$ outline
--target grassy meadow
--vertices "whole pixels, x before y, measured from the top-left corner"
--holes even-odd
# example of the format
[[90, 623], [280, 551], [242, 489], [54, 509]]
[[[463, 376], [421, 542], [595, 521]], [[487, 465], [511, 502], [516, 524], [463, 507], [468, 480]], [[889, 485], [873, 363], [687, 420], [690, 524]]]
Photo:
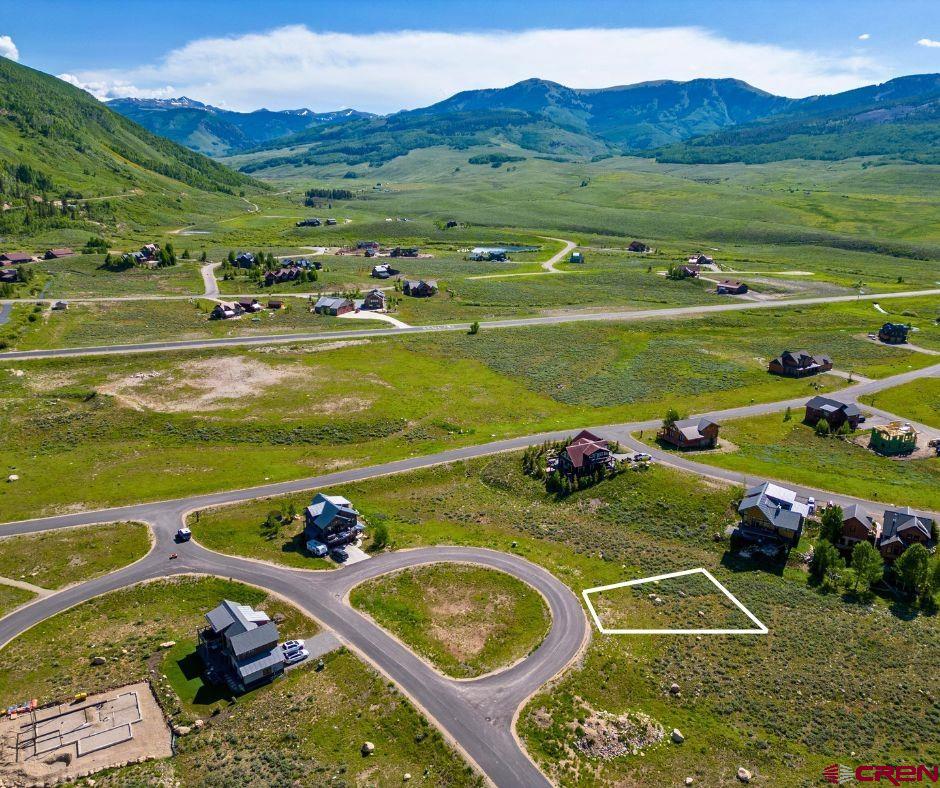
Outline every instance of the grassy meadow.
[[940, 429], [940, 377], [921, 379], [871, 395], [863, 396], [862, 401], [870, 405], [935, 428]]
[[544, 601], [536, 591], [510, 575], [482, 567], [443, 564], [415, 568], [373, 579], [353, 589], [349, 599], [353, 606], [368, 613], [374, 620], [447, 675], [459, 678], [472, 678], [510, 666], [533, 651], [548, 632], [551, 617]]

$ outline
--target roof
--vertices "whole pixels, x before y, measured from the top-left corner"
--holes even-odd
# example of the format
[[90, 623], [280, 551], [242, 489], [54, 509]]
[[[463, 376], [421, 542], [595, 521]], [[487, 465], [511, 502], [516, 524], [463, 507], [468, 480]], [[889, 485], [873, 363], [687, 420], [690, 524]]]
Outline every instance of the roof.
[[271, 620], [248, 630], [231, 635], [227, 632], [233, 653], [237, 659], [267, 645], [278, 642], [279, 636], [277, 626]]
[[857, 416], [862, 414], [859, 408], [855, 403], [845, 403], [830, 397], [820, 395], [816, 395], [806, 402], [806, 407], [830, 413], [841, 411], [847, 416]]
[[337, 309], [351, 302], [348, 299], [340, 297], [330, 297], [324, 296], [319, 298], [315, 305], [315, 309], [324, 307]]
[[719, 426], [716, 422], [704, 417], [693, 417], [693, 418], [677, 421], [673, 424], [685, 438], [689, 440], [696, 440], [704, 437], [703, 431], [712, 425]]
[[723, 287], [727, 287], [738, 288], [742, 286], [741, 282], [734, 280], [726, 280], [720, 281], [719, 286]]
[[258, 674], [266, 668], [273, 667], [284, 664], [284, 659], [283, 654], [280, 648], [276, 647], [272, 649], [246, 658], [236, 662], [237, 670], [239, 676], [243, 681], [254, 675]]
[[271, 621], [265, 612], [256, 610], [248, 605], [243, 605], [230, 600], [223, 600], [221, 604], [204, 615], [211, 628], [218, 634], [224, 632], [231, 637], [240, 633], [252, 630]]
[[851, 519], [855, 519], [866, 524], [874, 524], [875, 520], [872, 514], [858, 504], [853, 504], [843, 509], [843, 522]]
[[307, 512], [317, 526], [321, 528], [327, 527], [341, 510], [358, 518], [358, 511], [354, 508], [349, 500], [341, 496], [318, 493], [314, 498], [311, 505], [307, 507]]
[[756, 507], [763, 513], [767, 520], [776, 527], [794, 531], [799, 530], [802, 520], [808, 513], [807, 505], [796, 500], [796, 492], [769, 482], [765, 482], [747, 490], [738, 508], [739, 513]]
[[47, 254], [51, 254], [55, 256], [63, 256], [75, 254], [71, 248], [55, 248], [47, 251]]
[[929, 540], [933, 523], [931, 518], [919, 515], [907, 506], [899, 509], [885, 509], [881, 544], [887, 544], [896, 538], [902, 541], [900, 532], [913, 528], [919, 531]]
[[575, 436], [571, 443], [565, 448], [565, 452], [571, 461], [574, 468], [581, 468], [584, 463], [584, 458], [598, 451], [609, 451], [606, 441], [590, 432], [585, 429]]
[[32, 260], [32, 255], [24, 252], [8, 252], [1, 255], [3, 258], [12, 262], [26, 262]]

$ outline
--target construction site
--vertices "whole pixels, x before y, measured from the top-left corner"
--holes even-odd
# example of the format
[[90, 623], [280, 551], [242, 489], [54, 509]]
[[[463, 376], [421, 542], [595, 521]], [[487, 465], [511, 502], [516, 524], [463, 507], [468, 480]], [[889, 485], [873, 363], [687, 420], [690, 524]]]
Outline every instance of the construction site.
[[0, 724], [0, 784], [33, 785], [81, 777], [103, 769], [154, 758], [168, 757], [172, 754], [170, 730], [148, 683], [142, 682], [92, 696], [79, 696], [72, 702], [37, 708], [32, 703], [5, 715]]

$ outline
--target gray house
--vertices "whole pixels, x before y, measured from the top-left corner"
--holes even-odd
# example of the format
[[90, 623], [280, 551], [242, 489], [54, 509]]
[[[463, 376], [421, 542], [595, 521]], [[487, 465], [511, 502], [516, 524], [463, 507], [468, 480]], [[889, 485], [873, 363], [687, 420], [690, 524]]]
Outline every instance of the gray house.
[[205, 615], [208, 626], [198, 632], [198, 652], [206, 666], [208, 679], [217, 683], [226, 682], [234, 691], [242, 692], [274, 678], [283, 672], [285, 665], [284, 656], [278, 643], [279, 635], [277, 626], [264, 612], [225, 599], [220, 605]]
[[770, 482], [765, 482], [747, 490], [738, 508], [742, 520], [735, 534], [742, 540], [754, 542], [775, 542], [787, 547], [795, 546], [801, 537], [804, 520], [808, 513], [808, 505], [798, 501], [795, 492]]

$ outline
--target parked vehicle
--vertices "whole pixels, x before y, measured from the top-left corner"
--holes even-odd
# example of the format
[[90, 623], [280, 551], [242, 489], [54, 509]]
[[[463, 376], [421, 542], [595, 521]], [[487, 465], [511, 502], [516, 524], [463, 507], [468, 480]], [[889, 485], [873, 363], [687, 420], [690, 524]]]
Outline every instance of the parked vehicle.
[[309, 653], [305, 648], [300, 650], [284, 654], [285, 663], [289, 665], [299, 662], [309, 657]]
[[169, 557], [170, 560], [173, 560], [178, 558], [178, 554], [174, 552], [175, 553], [171, 553]]
[[191, 531], [187, 526], [183, 526], [176, 532], [175, 537], [176, 542], [185, 542], [191, 540]]
[[289, 640], [282, 643], [282, 648], [285, 653], [288, 652], [300, 650], [304, 648], [304, 642], [297, 640]]
[[349, 559], [348, 552], [341, 547], [335, 547], [330, 552], [330, 556], [334, 561], [338, 563], [342, 563]]
[[637, 452], [633, 457], [634, 462], [649, 462], [653, 459], [651, 455], [647, 453]]
[[811, 515], [815, 514], [816, 508], [816, 502], [814, 497], [810, 496], [807, 500], [807, 506], [808, 514]]
[[319, 541], [311, 539], [306, 544], [307, 551], [316, 557], [325, 557], [329, 551], [326, 545]]

